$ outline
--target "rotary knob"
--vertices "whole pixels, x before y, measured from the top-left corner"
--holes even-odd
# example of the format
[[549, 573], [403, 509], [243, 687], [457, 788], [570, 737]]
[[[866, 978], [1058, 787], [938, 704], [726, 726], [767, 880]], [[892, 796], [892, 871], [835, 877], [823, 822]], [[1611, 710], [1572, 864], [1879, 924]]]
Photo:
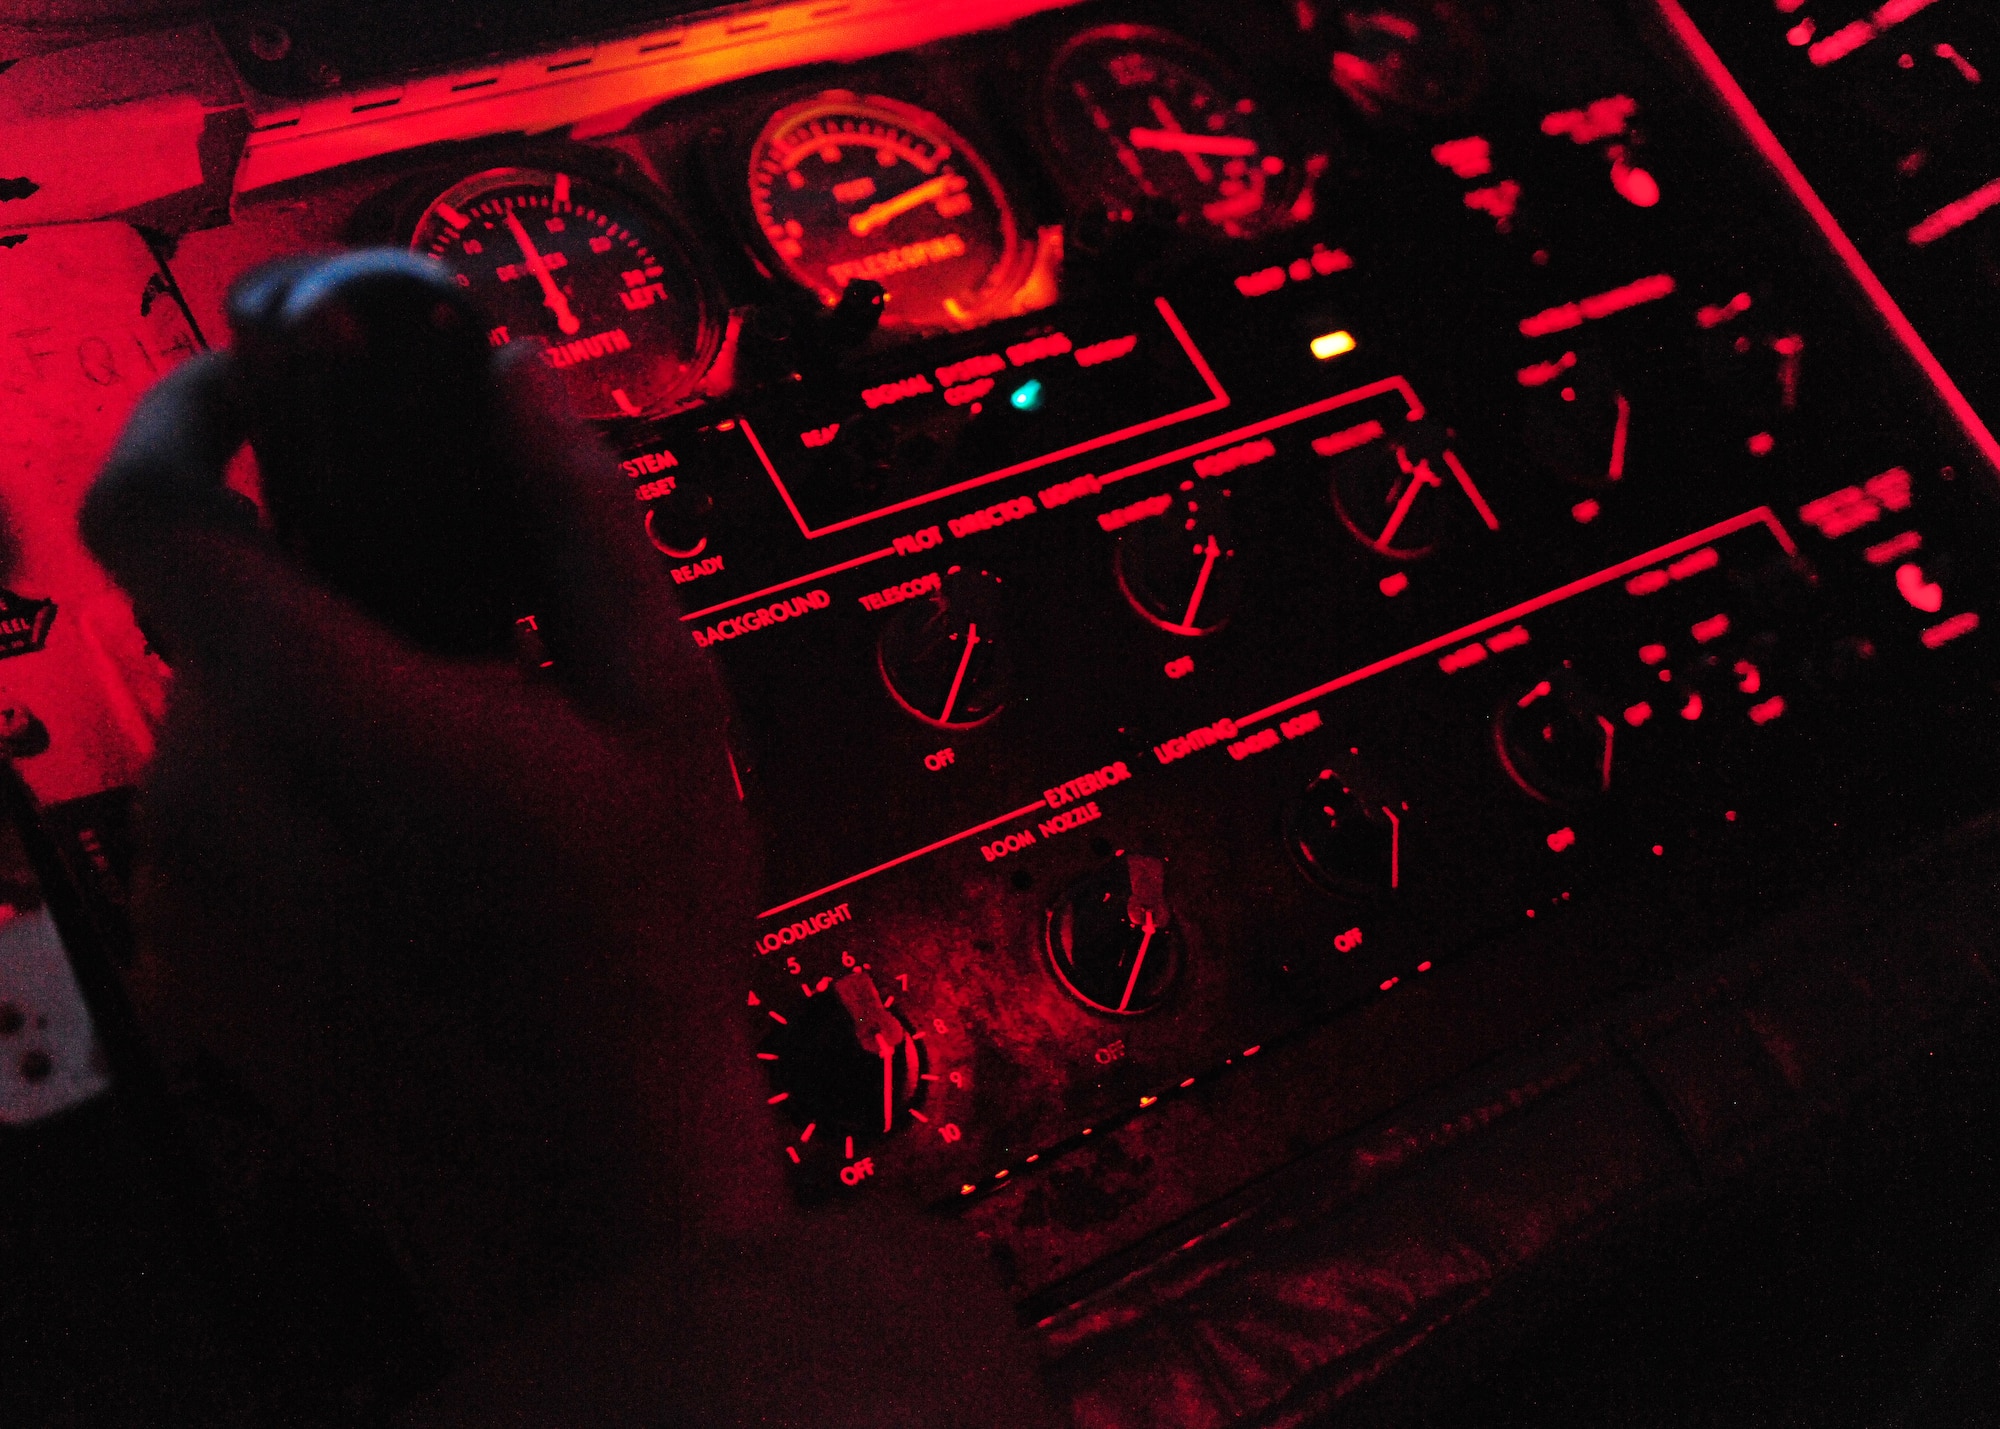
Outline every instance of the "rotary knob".
[[703, 555], [707, 548], [710, 521], [714, 510], [714, 500], [710, 494], [682, 482], [669, 493], [648, 503], [644, 520], [646, 534], [656, 549], [676, 560], [693, 560]]
[[1046, 947], [1056, 978], [1070, 994], [1095, 1011], [1118, 1015], [1137, 1015], [1160, 1005], [1179, 976], [1184, 959], [1181, 941], [1165, 897], [1165, 867], [1163, 859], [1127, 852], [1072, 885], [1047, 915]]
[[901, 1128], [910, 1108], [921, 1102], [926, 1059], [912, 1030], [885, 1004], [869, 972], [856, 969], [810, 999], [767, 1037], [760, 1050], [786, 1110], [796, 1122], [871, 1140]]
[[891, 696], [906, 712], [934, 727], [959, 731], [976, 727], [993, 718], [1005, 706], [1008, 670], [1002, 582], [992, 573], [952, 567], [933, 596], [904, 604], [887, 624], [878, 643], [878, 667]]
[[1334, 770], [1324, 769], [1286, 808], [1283, 831], [1290, 854], [1306, 877], [1324, 891], [1351, 901], [1375, 901], [1399, 891], [1403, 882], [1403, 811], [1358, 792]]
[[1632, 440], [1634, 411], [1628, 384], [1605, 371], [1600, 361], [1575, 362], [1573, 353], [1544, 365], [1547, 378], [1524, 398], [1521, 432], [1523, 445], [1539, 465], [1568, 483], [1587, 490], [1605, 490], [1625, 479]]
[[1440, 436], [1426, 426], [1415, 426], [1402, 441], [1381, 437], [1333, 454], [1328, 494], [1336, 515], [1352, 536], [1375, 554], [1400, 562], [1418, 560], [1457, 540], [1482, 518], [1491, 529], [1498, 524]]
[[1127, 529], [1118, 540], [1115, 569], [1121, 590], [1132, 607], [1151, 624], [1176, 635], [1201, 636], [1225, 626], [1235, 605], [1239, 588], [1236, 548], [1229, 515], [1228, 491], [1197, 490], [1193, 482], [1185, 482], [1168, 509]]
[[1610, 706], [1581, 684], [1566, 666], [1502, 702], [1494, 721], [1495, 748], [1504, 770], [1517, 785], [1540, 802], [1575, 806], [1609, 794], [1615, 773], [1616, 726]]

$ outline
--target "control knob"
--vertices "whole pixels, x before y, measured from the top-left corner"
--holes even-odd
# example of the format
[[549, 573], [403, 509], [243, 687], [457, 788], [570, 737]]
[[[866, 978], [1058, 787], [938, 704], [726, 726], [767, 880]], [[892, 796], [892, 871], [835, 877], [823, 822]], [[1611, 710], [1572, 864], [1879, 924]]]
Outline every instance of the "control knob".
[[1046, 945], [1054, 974], [1068, 992], [1093, 1010], [1116, 1015], [1135, 1015], [1150, 1010], [1164, 999], [1179, 975], [1184, 958], [1181, 941], [1166, 900], [1164, 859], [1126, 852], [1072, 885], [1047, 915]]
[[885, 627], [878, 643], [878, 667], [891, 696], [907, 712], [933, 727], [955, 730], [971, 729], [988, 721], [1004, 707], [1008, 679], [1002, 582], [992, 573], [952, 567], [933, 596], [904, 604]]
[[1227, 622], [1238, 597], [1238, 566], [1226, 490], [1197, 490], [1192, 481], [1184, 482], [1172, 505], [1158, 516], [1135, 524], [1120, 535], [1115, 558], [1119, 586], [1134, 609], [1151, 624], [1176, 635], [1201, 636], [1221, 629]]
[[760, 1050], [787, 1111], [797, 1122], [869, 1139], [900, 1129], [910, 1107], [921, 1102], [922, 1076], [927, 1064], [919, 1038], [883, 1000], [868, 970], [856, 969], [811, 998], [780, 1027], [773, 1029]]
[[1494, 720], [1495, 748], [1505, 772], [1522, 789], [1540, 802], [1561, 805], [1578, 805], [1609, 794], [1613, 784], [1617, 726], [1610, 705], [1581, 684], [1566, 665], [1503, 702]]
[[1358, 792], [1334, 770], [1324, 769], [1286, 808], [1283, 836], [1296, 863], [1311, 881], [1325, 891], [1353, 901], [1372, 901], [1400, 891], [1403, 881], [1402, 811]]

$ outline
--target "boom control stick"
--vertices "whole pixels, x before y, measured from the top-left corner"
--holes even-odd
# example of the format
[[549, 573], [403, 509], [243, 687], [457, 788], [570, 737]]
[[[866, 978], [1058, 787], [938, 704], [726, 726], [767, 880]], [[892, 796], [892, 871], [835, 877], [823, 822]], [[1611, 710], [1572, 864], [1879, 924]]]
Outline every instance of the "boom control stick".
[[498, 394], [486, 323], [441, 264], [397, 250], [373, 249], [278, 261], [255, 270], [235, 283], [227, 299], [241, 403], [277, 540], [325, 582], [412, 643], [437, 654], [492, 657], [511, 650], [517, 621], [537, 609], [508, 465], [493, 438]]

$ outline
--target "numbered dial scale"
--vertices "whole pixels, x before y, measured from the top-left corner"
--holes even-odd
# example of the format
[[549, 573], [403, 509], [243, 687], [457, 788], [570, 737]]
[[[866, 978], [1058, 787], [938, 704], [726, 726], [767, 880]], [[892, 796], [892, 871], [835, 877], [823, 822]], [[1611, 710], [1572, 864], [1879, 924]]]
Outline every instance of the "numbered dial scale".
[[571, 175], [523, 169], [496, 169], [469, 176], [431, 203], [418, 224], [411, 248], [445, 262], [497, 323], [488, 336], [495, 347], [515, 340], [537, 344], [549, 365], [561, 373], [580, 414], [595, 421], [658, 415], [672, 409], [694, 387], [715, 350], [717, 336], [695, 272], [662, 224], [633, 201], [609, 188]]
[[858, 1186], [877, 1175], [884, 1157], [916, 1171], [934, 1195], [948, 1194], [957, 1184], [963, 1128], [971, 1113], [971, 1050], [946, 985], [924, 959], [879, 952], [846, 937], [846, 927], [822, 917], [790, 925], [760, 939], [756, 975], [747, 1003], [764, 1028], [755, 1052], [769, 1088], [766, 1100], [790, 1122], [785, 1155], [798, 1174], [800, 1192], [811, 1198]]
[[896, 100], [830, 91], [774, 114], [752, 146], [748, 177], [752, 215], [780, 271], [832, 306], [851, 280], [879, 282], [887, 292], [883, 325], [924, 329], [965, 328], [1000, 314], [1020, 283], [1030, 254], [1022, 242], [1014, 209], [986, 162], [936, 115]]
[[1141, 26], [1117, 25], [1088, 30], [1067, 43], [1053, 61], [1044, 88], [1044, 123], [1072, 183], [1117, 222], [1151, 215], [1229, 239], [1255, 236], [1303, 215], [1294, 211], [1305, 177], [1304, 165], [1290, 152], [1258, 100], [1216, 60], [1169, 33]]

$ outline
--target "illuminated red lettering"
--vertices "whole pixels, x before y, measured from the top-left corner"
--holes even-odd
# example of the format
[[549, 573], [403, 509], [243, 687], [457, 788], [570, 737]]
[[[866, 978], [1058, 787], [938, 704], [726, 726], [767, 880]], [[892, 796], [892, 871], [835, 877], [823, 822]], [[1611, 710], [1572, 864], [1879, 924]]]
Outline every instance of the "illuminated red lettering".
[[910, 555], [940, 546], [944, 539], [938, 526], [931, 526], [915, 532], [894, 538], [893, 547], [898, 555]]
[[837, 434], [840, 425], [838, 422], [800, 432], [800, 441], [809, 448], [818, 448], [829, 444]]
[[1498, 653], [1528, 644], [1531, 638], [1530, 633], [1524, 626], [1517, 625], [1487, 637], [1485, 643], [1492, 652]]
[[1101, 812], [1095, 802], [1088, 802], [1078, 807], [1068, 810], [1038, 824], [1039, 833], [1045, 838], [1068, 831], [1101, 818]]
[[1489, 173], [1492, 167], [1489, 141], [1482, 137], [1472, 136], [1438, 144], [1431, 149], [1432, 159], [1461, 179], [1473, 179]]
[[954, 537], [961, 538], [991, 529], [1035, 514], [1038, 509], [1033, 498], [1026, 496], [1012, 499], [966, 515], [949, 519], [946, 524]]
[[1676, 289], [1675, 280], [1668, 274], [1658, 274], [1585, 299], [1545, 310], [1521, 321], [1518, 326], [1523, 336], [1538, 337], [1581, 326], [1587, 321], [1600, 319], [1671, 295]]
[[1486, 660], [1488, 651], [1481, 642], [1474, 642], [1440, 658], [1438, 667], [1449, 675], [1471, 667]]
[[1037, 494], [1044, 509], [1052, 509], [1080, 498], [1100, 494], [1103, 488], [1102, 483], [1093, 475], [1088, 474], [1049, 486]]
[[1153, 748], [1157, 760], [1164, 766], [1193, 753], [1236, 738], [1239, 730], [1233, 720], [1224, 718], [1211, 725], [1193, 730], [1186, 735], [1173, 737]]
[[1006, 350], [1007, 358], [1014, 366], [1019, 367], [1047, 358], [1071, 353], [1073, 346], [1071, 341], [1064, 333], [1056, 332], [1009, 346]]
[[759, 954], [769, 954], [783, 947], [817, 935], [837, 925], [851, 921], [850, 905], [844, 902], [766, 934], [756, 941]]
[[1284, 286], [1286, 279], [1284, 268], [1271, 266], [1250, 274], [1240, 276], [1233, 280], [1237, 289], [1244, 297], [1254, 297], [1268, 294]]
[[1922, 643], [1928, 648], [1935, 649], [1978, 629], [1980, 624], [1980, 617], [1975, 612], [1964, 612], [1921, 632]]
[[621, 462], [621, 467], [626, 475], [635, 479], [641, 476], [650, 475], [677, 467], [679, 463], [671, 451], [663, 448], [655, 451], [638, 454]]
[[1516, 181], [1508, 178], [1495, 185], [1470, 191], [1462, 197], [1466, 208], [1487, 214], [1493, 218], [1499, 231], [1505, 233], [1511, 231], [1511, 222], [1517, 210], [1522, 186]]
[[691, 633], [697, 645], [704, 648], [716, 643], [737, 639], [744, 635], [826, 608], [832, 603], [826, 590], [818, 589], [805, 594], [745, 612], [738, 616], [726, 618], [711, 625], [705, 630], [695, 629]]
[[1560, 111], [1546, 115], [1541, 124], [1541, 132], [1552, 137], [1568, 137], [1576, 144], [1586, 144], [1623, 134], [1638, 109], [1637, 103], [1627, 96], [1618, 95], [1594, 101], [1581, 110]]
[[998, 354], [983, 354], [935, 368], [935, 372], [939, 383], [947, 387], [954, 386], [1001, 371], [1007, 364]]
[[1864, 552], [1865, 559], [1872, 564], [1881, 565], [1922, 549], [1922, 538], [1919, 532], [1907, 531], [1887, 540], [1868, 547]]
[[1362, 446], [1384, 435], [1386, 430], [1379, 421], [1372, 420], [1314, 439], [1311, 444], [1314, 452], [1323, 457], [1331, 457]]
[[1306, 711], [1282, 722], [1280, 726], [1281, 733], [1288, 740], [1297, 738], [1320, 728], [1323, 723], [1320, 714], [1316, 709]]
[[871, 409], [893, 404], [911, 397], [929, 393], [935, 390], [929, 380], [922, 373], [907, 378], [863, 390], [861, 396], [866, 406]]
[[551, 368], [563, 369], [616, 353], [632, 350], [632, 343], [623, 329], [612, 329], [606, 332], [548, 348], [542, 356]]
[[1126, 357], [1136, 348], [1137, 334], [1103, 341], [1077, 349], [1072, 356], [1080, 367], [1089, 367]]
[[1725, 635], [1730, 627], [1729, 617], [1725, 614], [1720, 614], [1696, 623], [1690, 628], [1696, 643], [1709, 643]]
[[1697, 322], [1705, 329], [1712, 329], [1750, 310], [1752, 303], [1751, 295], [1742, 291], [1724, 305], [1706, 305], [1697, 310]]
[[1552, 361], [1534, 364], [1521, 368], [1517, 373], [1517, 379], [1523, 387], [1535, 387], [1545, 385], [1575, 366], [1578, 360], [1575, 351], [1564, 352], [1561, 358]]
[[933, 572], [878, 591], [861, 595], [858, 600], [867, 610], [876, 611], [941, 590], [941, 578], [938, 573]]
[[1267, 438], [1259, 438], [1197, 459], [1193, 464], [1196, 475], [1205, 478], [1220, 475], [1270, 459], [1276, 455], [1275, 445]]
[[993, 390], [994, 382], [991, 378], [983, 378], [976, 381], [945, 389], [944, 396], [949, 406], [959, 406], [977, 401]]
[[1132, 777], [1130, 769], [1124, 761], [1118, 761], [1045, 790], [1043, 796], [1048, 806], [1054, 809], [1114, 786]]
[[723, 557], [718, 554], [699, 561], [673, 568], [670, 572], [672, 579], [677, 583], [683, 584], [720, 571], [724, 564]]
[[1100, 514], [1097, 519], [1102, 529], [1112, 531], [1164, 513], [1172, 504], [1171, 494], [1163, 494]]
[[1897, 466], [1870, 478], [1864, 485], [1867, 494], [1887, 510], [1899, 512], [1907, 510], [1911, 503], [1911, 477], [1907, 470]]
[[1257, 753], [1276, 747], [1282, 741], [1276, 728], [1268, 727], [1228, 746], [1232, 759], [1240, 761]]
[[989, 864], [1035, 844], [1037, 840], [1030, 829], [1021, 829], [991, 843], [980, 846], [982, 855]]

